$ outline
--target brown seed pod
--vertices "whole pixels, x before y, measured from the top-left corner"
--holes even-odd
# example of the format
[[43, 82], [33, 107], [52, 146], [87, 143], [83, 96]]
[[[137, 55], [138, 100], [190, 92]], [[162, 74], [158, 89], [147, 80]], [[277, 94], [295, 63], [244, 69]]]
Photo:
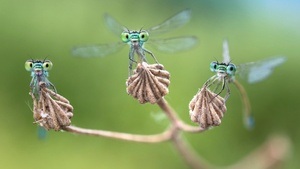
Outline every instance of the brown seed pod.
[[127, 93], [132, 96], [136, 99], [142, 104], [149, 102], [152, 104], [154, 104], [169, 92], [168, 87], [170, 83], [170, 75], [168, 71], [164, 70], [164, 69], [163, 65], [159, 64], [153, 64], [149, 65], [145, 62], [143, 62], [138, 64], [136, 69], [134, 70], [134, 74], [128, 78], [126, 82], [127, 88]]
[[46, 87], [44, 82], [40, 82], [39, 87], [40, 85], [40, 94], [39, 99], [35, 98], [34, 94], [30, 93], [32, 97], [33, 101], [33, 116], [35, 120], [35, 122], [33, 122], [43, 127], [47, 130], [53, 129], [57, 131], [62, 129], [66, 126], [68, 126], [71, 124], [71, 120], [70, 120], [73, 116], [73, 108], [72, 106], [67, 99], [60, 95], [50, 90]]
[[212, 126], [218, 126], [221, 124], [221, 120], [225, 113], [227, 109], [226, 108], [225, 102], [223, 98], [221, 96], [217, 95], [209, 90], [205, 85], [194, 97], [191, 101], [189, 105], [190, 112], [190, 116], [192, 121], [199, 124], [202, 128], [208, 128]]

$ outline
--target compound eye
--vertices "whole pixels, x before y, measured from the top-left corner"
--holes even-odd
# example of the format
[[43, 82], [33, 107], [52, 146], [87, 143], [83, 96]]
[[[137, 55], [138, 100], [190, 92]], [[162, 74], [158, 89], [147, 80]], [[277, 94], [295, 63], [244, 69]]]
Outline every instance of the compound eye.
[[230, 63], [227, 67], [227, 71], [226, 69], [227, 74], [232, 75], [234, 75], [236, 71], [236, 66], [234, 64]]
[[218, 65], [218, 63], [214, 61], [210, 63], [210, 69], [212, 72], [216, 72]]
[[47, 60], [45, 61], [44, 61], [43, 65], [43, 69], [47, 71], [50, 70], [51, 70], [53, 65], [51, 61]]
[[33, 66], [33, 61], [31, 60], [27, 60], [25, 63], [25, 68], [27, 71], [31, 71], [31, 70]]
[[143, 31], [140, 32], [139, 37], [141, 41], [146, 42], [147, 41], [149, 37], [149, 33], [148, 32], [143, 30]]
[[124, 43], [130, 42], [129, 41], [129, 33], [125, 31], [123, 33], [122, 31], [121, 38]]

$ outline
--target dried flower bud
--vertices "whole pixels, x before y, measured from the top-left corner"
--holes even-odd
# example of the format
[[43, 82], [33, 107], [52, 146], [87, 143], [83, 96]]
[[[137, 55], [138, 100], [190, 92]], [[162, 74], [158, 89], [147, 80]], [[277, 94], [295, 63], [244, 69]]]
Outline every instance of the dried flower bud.
[[72, 106], [67, 99], [60, 95], [47, 88], [44, 82], [40, 82], [39, 84], [40, 90], [40, 95], [39, 99], [36, 99], [34, 93], [29, 93], [32, 97], [33, 101], [33, 116], [35, 120], [35, 124], [36, 123], [48, 130], [53, 129], [57, 131], [62, 129], [66, 126], [68, 126], [71, 124], [71, 120], [70, 120], [73, 116], [73, 108]]
[[199, 123], [202, 128], [208, 128], [212, 126], [217, 126], [221, 124], [221, 120], [224, 115], [226, 111], [226, 107], [224, 99], [220, 96], [212, 92], [211, 92], [206, 86], [201, 88], [201, 89], [194, 97], [191, 101], [189, 105], [190, 113], [191, 120], [194, 122]]
[[164, 70], [164, 69], [163, 65], [159, 64], [155, 64], [149, 65], [145, 62], [143, 62], [138, 64], [136, 69], [134, 70], [134, 74], [128, 78], [126, 82], [127, 88], [127, 93], [137, 99], [141, 104], [149, 102], [152, 104], [154, 104], [158, 101], [169, 92], [168, 87], [170, 83], [170, 75], [168, 71]]

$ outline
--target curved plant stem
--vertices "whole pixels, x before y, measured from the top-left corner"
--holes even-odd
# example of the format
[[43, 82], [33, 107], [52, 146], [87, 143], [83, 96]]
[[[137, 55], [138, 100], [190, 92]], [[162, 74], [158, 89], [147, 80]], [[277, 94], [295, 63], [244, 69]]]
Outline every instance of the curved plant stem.
[[200, 127], [196, 127], [185, 124], [182, 120], [178, 118], [177, 113], [172, 109], [164, 98], [161, 98], [157, 103], [160, 107], [166, 114], [170, 120], [172, 125], [177, 130], [174, 130], [173, 136], [171, 140], [175, 147], [180, 153], [182, 157], [191, 168], [196, 169], [208, 169], [207, 165], [202, 165], [204, 164], [202, 161], [194, 151], [190, 148], [186, 142], [182, 139], [180, 134], [181, 130], [185, 131], [194, 132], [198, 132], [205, 131], [205, 129]]
[[[191, 126], [185, 123], [178, 117], [176, 113], [163, 98], [157, 103], [159, 106], [166, 114], [171, 122], [171, 126], [163, 132], [159, 134], [149, 135], [141, 135], [125, 133], [109, 131], [88, 129], [72, 126], [64, 127], [64, 130], [71, 133], [111, 138], [121, 140], [137, 142], [144, 143], [157, 143], [167, 141], [171, 141], [182, 157], [189, 166], [194, 169], [203, 169], [220, 168], [212, 165], [206, 162], [193, 150], [181, 136], [181, 131], [194, 132], [201, 132], [206, 130], [200, 127]], [[267, 169], [277, 167], [281, 164], [284, 159], [289, 151], [290, 147], [290, 141], [285, 137], [281, 136], [277, 136], [270, 139], [262, 146], [258, 148], [243, 159], [236, 163], [228, 167], [223, 167], [221, 168], [229, 169], [245, 168], [246, 166], [253, 167], [252, 163], [257, 165], [255, 166], [262, 169]]]
[[202, 128], [198, 126], [192, 126], [187, 124], [180, 119], [177, 115], [177, 114], [170, 106], [164, 98], [161, 98], [157, 103], [160, 108], [164, 111], [167, 116], [176, 127], [181, 130], [188, 132], [202, 132], [206, 130], [207, 129]]
[[109, 131], [102, 130], [98, 130], [88, 129], [72, 126], [68, 126], [64, 128], [64, 130], [72, 133], [81, 134], [87, 135], [104, 137], [122, 140], [137, 142], [146, 143], [156, 143], [163, 142], [169, 140], [170, 140], [171, 137], [173, 132], [173, 128], [168, 128], [167, 130], [160, 134], [150, 135], [141, 135], [125, 133]]
[[209, 169], [214, 168], [209, 165], [210, 164], [205, 163], [203, 159], [194, 151], [193, 150], [181, 136], [182, 135], [178, 135], [175, 137], [173, 137], [172, 142], [174, 146], [178, 151], [180, 153], [182, 157], [191, 168], [196, 169]]
[[290, 148], [290, 143], [287, 138], [282, 136], [274, 137], [270, 139], [262, 146], [258, 148], [243, 159], [232, 165], [227, 167], [216, 167], [204, 161], [188, 144], [181, 136], [181, 132], [184, 131], [193, 133], [198, 132], [202, 132], [206, 130], [198, 126], [192, 126], [185, 123], [177, 116], [177, 114], [171, 107], [163, 97], [156, 104], [164, 111], [171, 122], [171, 126], [163, 132], [159, 134], [149, 135], [143, 135], [124, 133], [111, 131], [99, 130], [88, 129], [72, 126], [64, 127], [64, 131], [71, 132], [71, 133], [110, 138], [121, 140], [137, 142], [144, 143], [156, 143], [168, 141], [171, 141], [182, 157], [186, 163], [193, 169], [203, 169], [220, 168], [231, 169], [244, 168], [248, 166], [249, 168], [253, 168], [253, 164], [255, 164], [254, 168], [268, 169], [278, 167], [282, 162], [286, 156]]

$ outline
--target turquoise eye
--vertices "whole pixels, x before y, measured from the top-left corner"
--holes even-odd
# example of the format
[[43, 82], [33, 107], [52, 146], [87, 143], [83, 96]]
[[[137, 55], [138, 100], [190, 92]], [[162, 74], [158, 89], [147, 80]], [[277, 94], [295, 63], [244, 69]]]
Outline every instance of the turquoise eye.
[[129, 42], [129, 33], [127, 32], [122, 32], [121, 37], [122, 41], [125, 43]]
[[216, 71], [218, 64], [218, 63], [214, 61], [210, 63], [210, 69], [212, 72], [216, 72]]
[[43, 69], [47, 71], [50, 70], [51, 70], [51, 69], [53, 65], [51, 61], [47, 60], [45, 61], [44, 61], [43, 65]]
[[140, 32], [139, 37], [141, 41], [146, 42], [148, 40], [149, 36], [148, 32], [143, 30], [143, 31]]
[[27, 71], [31, 71], [32, 67], [33, 67], [33, 63], [32, 60], [27, 60], [25, 63], [25, 68]]
[[230, 65], [229, 63], [226, 70], [227, 74], [232, 75], [234, 75], [236, 71], [236, 66], [234, 64], [230, 63]]

